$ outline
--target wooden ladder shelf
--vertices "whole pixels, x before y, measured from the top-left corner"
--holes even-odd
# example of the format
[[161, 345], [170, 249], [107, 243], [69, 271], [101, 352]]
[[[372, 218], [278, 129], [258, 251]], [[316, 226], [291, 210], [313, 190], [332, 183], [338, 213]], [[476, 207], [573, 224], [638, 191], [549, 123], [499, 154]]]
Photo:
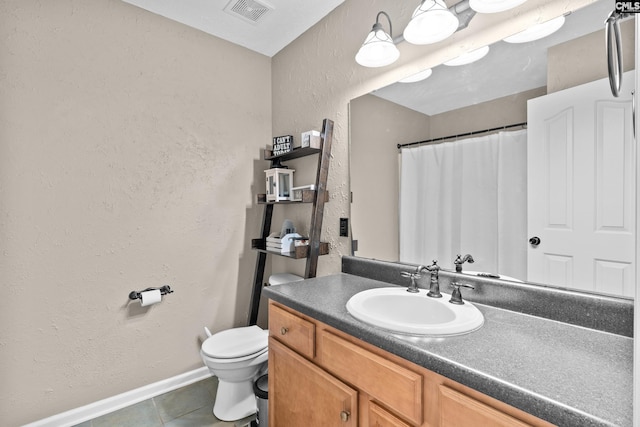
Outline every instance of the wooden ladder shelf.
[[[258, 194], [258, 204], [265, 204], [260, 239], [252, 239], [252, 248], [258, 251], [253, 284], [248, 325], [255, 325], [257, 321], [267, 255], [283, 256], [295, 259], [307, 258], [304, 278], [311, 278], [316, 276], [318, 261], [318, 256], [329, 253], [329, 247], [328, 243], [320, 241], [325, 203], [328, 201], [327, 183], [329, 166], [331, 157], [331, 148], [333, 136], [333, 121], [329, 119], [324, 119], [321, 134], [321, 149], [307, 147], [294, 149], [290, 152], [276, 156], [270, 156], [265, 153], [265, 160], [270, 160], [273, 164], [311, 155], [318, 155], [318, 162], [315, 186], [316, 190], [304, 190], [302, 201], [294, 202], [266, 202], [266, 198]], [[300, 246], [293, 252], [283, 254], [266, 250], [266, 240], [270, 232], [274, 204], [312, 203], [312, 208], [308, 246]]]

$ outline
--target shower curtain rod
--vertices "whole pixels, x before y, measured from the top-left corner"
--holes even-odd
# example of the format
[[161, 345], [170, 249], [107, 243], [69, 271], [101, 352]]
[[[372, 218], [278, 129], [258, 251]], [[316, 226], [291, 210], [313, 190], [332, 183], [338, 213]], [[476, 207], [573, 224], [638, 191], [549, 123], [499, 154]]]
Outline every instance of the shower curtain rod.
[[431, 144], [449, 139], [463, 137], [471, 136], [483, 133], [495, 131], [508, 129], [521, 126], [526, 128], [527, 122], [520, 123], [508, 125], [487, 129], [469, 132], [461, 134], [453, 135], [426, 140], [421, 141], [402, 144], [397, 144], [397, 148], [400, 149], [402, 148], [416, 145]]

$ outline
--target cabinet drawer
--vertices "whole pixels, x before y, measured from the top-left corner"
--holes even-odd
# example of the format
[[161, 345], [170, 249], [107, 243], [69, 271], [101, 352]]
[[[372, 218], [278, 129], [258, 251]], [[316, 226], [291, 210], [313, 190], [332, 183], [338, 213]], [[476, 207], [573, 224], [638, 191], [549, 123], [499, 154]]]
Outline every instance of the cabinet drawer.
[[368, 418], [368, 427], [411, 427], [411, 426], [398, 418], [381, 407], [372, 402], [369, 403]]
[[345, 382], [355, 385], [374, 399], [382, 403], [415, 424], [422, 424], [422, 392], [423, 388], [422, 376], [324, 330], [319, 333], [321, 359], [323, 367]]
[[471, 397], [450, 388], [444, 385], [439, 385], [440, 403], [440, 427], [478, 426], [513, 427], [531, 427], [531, 424], [523, 422], [505, 413], [483, 403]]
[[312, 359], [315, 354], [315, 324], [289, 312], [271, 303], [269, 307], [269, 334], [279, 340], [305, 357]]

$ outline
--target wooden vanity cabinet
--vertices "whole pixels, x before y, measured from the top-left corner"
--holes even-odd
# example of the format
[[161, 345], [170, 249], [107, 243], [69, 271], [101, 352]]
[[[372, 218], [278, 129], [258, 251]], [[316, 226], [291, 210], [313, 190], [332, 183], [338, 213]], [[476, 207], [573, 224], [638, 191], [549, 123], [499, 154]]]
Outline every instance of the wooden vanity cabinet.
[[334, 426], [357, 427], [358, 392], [329, 374], [272, 337], [269, 338], [269, 425], [278, 426]]
[[269, 427], [292, 427], [296, 426], [315, 427], [421, 427], [510, 426], [517, 427], [526, 426], [547, 427], [552, 425], [533, 416], [362, 341], [273, 301], [269, 301]]

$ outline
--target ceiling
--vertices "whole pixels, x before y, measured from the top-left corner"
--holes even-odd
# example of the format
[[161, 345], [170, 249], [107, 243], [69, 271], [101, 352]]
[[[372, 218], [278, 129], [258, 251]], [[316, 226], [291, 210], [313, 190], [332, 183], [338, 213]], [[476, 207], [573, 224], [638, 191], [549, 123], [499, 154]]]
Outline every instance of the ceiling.
[[274, 55], [322, 19], [345, 0], [122, 0], [128, 3], [173, 20], [270, 57]]
[[558, 32], [540, 40], [523, 44], [511, 44], [501, 41], [491, 44], [489, 54], [477, 62], [464, 66], [452, 67], [441, 65], [433, 69], [433, 74], [425, 80], [415, 83], [396, 83], [376, 91], [372, 94], [427, 115], [433, 115], [545, 86], [547, 82], [547, 49], [557, 44], [604, 28], [604, 22], [613, 8], [612, 3], [606, 0], [601, 0], [566, 16], [566, 23]]
[[[439, 66], [434, 68], [432, 76], [421, 82], [405, 84], [397, 83], [375, 91], [374, 95], [428, 115], [433, 115], [540, 87], [546, 86], [546, 52], [549, 47], [565, 41], [603, 28], [604, 21], [613, 8], [608, 0], [601, 0], [569, 15], [563, 28], [556, 33], [541, 40], [524, 44], [511, 44], [501, 41], [493, 44], [488, 55], [475, 63], [458, 67]], [[345, 0], [121, 0], [267, 56], [272, 57], [340, 5]], [[525, 69], [528, 77], [522, 78]]]

